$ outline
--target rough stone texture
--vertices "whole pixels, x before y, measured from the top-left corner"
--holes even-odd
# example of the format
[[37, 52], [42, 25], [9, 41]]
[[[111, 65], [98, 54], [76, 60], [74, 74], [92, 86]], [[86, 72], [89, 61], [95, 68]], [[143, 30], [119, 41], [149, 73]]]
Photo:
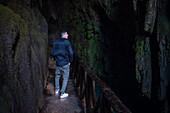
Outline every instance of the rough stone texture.
[[[169, 26], [170, 20], [168, 17], [168, 0], [146, 0], [142, 1], [138, 1], [134, 2], [135, 12], [136, 10], [138, 20], [137, 27], [136, 44], [136, 77], [138, 81], [141, 85], [141, 87], [143, 95], [145, 95], [150, 98], [150, 100], [151, 104], [156, 106], [158, 112], [161, 112], [168, 113], [169, 111], [168, 93], [166, 92], [170, 89], [168, 88], [169, 78], [170, 74], [168, 70], [170, 69], [169, 66], [170, 66], [169, 59], [168, 59], [170, 55], [169, 56], [170, 48], [169, 50], [170, 40], [170, 31]], [[146, 42], [147, 39], [149, 43]], [[145, 6], [146, 4], [146, 8], [144, 8]]]
[[157, 26], [157, 37], [156, 37], [159, 44], [158, 59], [159, 57], [159, 68], [160, 66], [159, 73], [160, 81], [158, 87], [158, 99], [163, 102], [163, 105], [162, 112], [166, 113], [170, 112], [170, 101], [168, 101], [168, 97], [169, 99], [170, 97], [168, 94], [168, 90], [170, 90], [170, 87], [167, 86], [170, 86], [170, 19], [168, 14], [170, 10], [170, 9], [167, 9], [170, 7], [169, 0], [161, 0], [159, 1], [158, 2], [158, 9]]
[[1, 77], [0, 79], [1, 83], [0, 88], [0, 111], [3, 113], [37, 113], [43, 105], [43, 90], [44, 84], [47, 74], [47, 46], [48, 42], [47, 31], [47, 25], [45, 20], [41, 14], [37, 9], [32, 9], [28, 7], [24, 7], [20, 4], [25, 4], [26, 2], [21, 1], [6, 1], [2, 3], [9, 6], [7, 7], [0, 4], [0, 16], [1, 14], [0, 23], [0, 73]]

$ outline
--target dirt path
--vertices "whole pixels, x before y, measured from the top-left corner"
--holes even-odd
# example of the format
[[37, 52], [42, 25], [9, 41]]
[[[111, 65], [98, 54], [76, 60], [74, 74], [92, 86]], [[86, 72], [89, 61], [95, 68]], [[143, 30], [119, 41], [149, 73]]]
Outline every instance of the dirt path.
[[[80, 102], [79, 98], [78, 98], [76, 93], [71, 79], [69, 79], [68, 84], [68, 86], [66, 92], [69, 93], [69, 97], [68, 97], [65, 99], [60, 99], [58, 95], [57, 97], [54, 93], [54, 85], [53, 83], [49, 83], [47, 86], [47, 89], [49, 94], [48, 95], [50, 96], [46, 96], [46, 103], [47, 103], [45, 107], [42, 112], [43, 113], [82, 113], [82, 110], [83, 112], [81, 105], [80, 107]], [[50, 94], [52, 95], [49, 95]]]

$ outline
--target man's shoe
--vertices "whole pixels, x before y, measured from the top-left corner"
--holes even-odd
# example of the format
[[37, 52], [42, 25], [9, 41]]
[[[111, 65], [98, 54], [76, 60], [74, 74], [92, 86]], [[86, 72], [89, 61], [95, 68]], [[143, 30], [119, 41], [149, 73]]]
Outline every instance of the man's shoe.
[[63, 93], [65, 94], [61, 94], [60, 97], [61, 99], [64, 98], [68, 97], [69, 94], [67, 93]]
[[59, 94], [59, 90], [55, 90], [55, 94], [58, 95]]

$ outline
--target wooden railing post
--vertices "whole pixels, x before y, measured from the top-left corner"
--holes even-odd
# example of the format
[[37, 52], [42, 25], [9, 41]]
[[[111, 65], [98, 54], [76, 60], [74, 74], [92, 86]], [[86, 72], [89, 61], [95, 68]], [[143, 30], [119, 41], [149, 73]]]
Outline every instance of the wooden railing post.
[[87, 74], [86, 72], [85, 76], [86, 74], [86, 83], [85, 87], [86, 85], [85, 90], [86, 88], [85, 92], [86, 104], [86, 113], [90, 113], [91, 111], [91, 106], [90, 93], [90, 88], [89, 79], [90, 79], [88, 75]]
[[107, 113], [113, 113], [111, 109], [111, 107], [109, 103], [106, 99], [104, 99], [105, 103], [105, 105]]
[[93, 111], [93, 113], [98, 113], [98, 109], [100, 105], [100, 101], [102, 96], [102, 93], [100, 93], [100, 95], [98, 97], [97, 101], [94, 106]]
[[[76, 60], [74, 64], [75, 67], [72, 68], [75, 68], [73, 71], [76, 87], [78, 91], [79, 96], [82, 101], [83, 105], [86, 106], [86, 113], [91, 113], [93, 109], [93, 113], [98, 113], [98, 108], [100, 108], [100, 113], [110, 113], [114, 112], [111, 110], [115, 110], [116, 113], [131, 113], [130, 111], [120, 100], [108, 86], [98, 78], [98, 77], [81, 59], [82, 58], [76, 57]], [[97, 84], [99, 87], [101, 92], [96, 102], [95, 88], [95, 84]]]
[[84, 68], [80, 68], [82, 69], [82, 81], [83, 80], [81, 84], [81, 88], [80, 86], [81, 90], [80, 88], [81, 93], [80, 94], [80, 99], [82, 100], [82, 104], [85, 108], [86, 103], [85, 102], [85, 80], [86, 82], [85, 78], [86, 79], [85, 75], [86, 77], [85, 73], [86, 74], [84, 70], [83, 69]]
[[73, 61], [71, 75], [72, 73], [72, 78], [75, 79], [75, 74], [76, 70], [77, 60], [75, 58]]
[[79, 87], [80, 79], [80, 64], [77, 65], [77, 69], [76, 82], [76, 87]]
[[102, 94], [100, 101], [100, 113], [106, 113], [107, 111], [105, 107], [105, 102]]
[[85, 80], [85, 72], [82, 68], [82, 65], [80, 68], [80, 99], [83, 99], [84, 95], [84, 91], [85, 93], [84, 89], [85, 91], [85, 82], [84, 84]]
[[92, 92], [91, 96], [92, 94], [92, 99], [93, 107], [93, 109], [96, 102], [95, 87], [95, 81], [92, 80]]
[[[88, 75], [88, 83], [87, 81], [88, 85], [89, 93], [89, 98], [90, 99], [89, 102], [90, 100], [89, 104], [90, 102], [90, 107], [93, 108], [93, 95], [94, 89], [93, 85], [93, 81]], [[94, 96], [94, 98], [95, 98], [95, 97]]]

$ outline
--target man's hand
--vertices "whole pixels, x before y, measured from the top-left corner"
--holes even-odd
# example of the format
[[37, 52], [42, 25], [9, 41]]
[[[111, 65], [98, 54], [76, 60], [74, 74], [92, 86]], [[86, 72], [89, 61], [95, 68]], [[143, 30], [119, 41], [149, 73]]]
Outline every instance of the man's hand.
[[55, 60], [52, 56], [52, 61], [56, 61]]

